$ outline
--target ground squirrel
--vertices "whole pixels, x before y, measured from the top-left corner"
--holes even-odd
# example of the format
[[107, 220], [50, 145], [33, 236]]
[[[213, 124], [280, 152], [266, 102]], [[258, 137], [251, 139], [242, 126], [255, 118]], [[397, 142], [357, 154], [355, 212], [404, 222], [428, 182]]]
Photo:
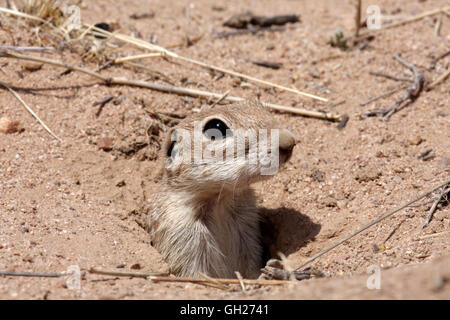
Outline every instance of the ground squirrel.
[[159, 183], [162, 189], [153, 196], [147, 218], [147, 227], [151, 236], [152, 244], [162, 255], [173, 274], [180, 276], [198, 277], [200, 272], [213, 277], [235, 277], [235, 271], [239, 271], [245, 278], [254, 278], [258, 276], [263, 265], [259, 210], [256, 206], [255, 196], [250, 184], [272, 176], [281, 164], [285, 163], [291, 156], [295, 141], [293, 134], [289, 130], [279, 128], [269, 111], [257, 101], [247, 101], [225, 106], [218, 106], [191, 116], [169, 130], [161, 149], [162, 173]]

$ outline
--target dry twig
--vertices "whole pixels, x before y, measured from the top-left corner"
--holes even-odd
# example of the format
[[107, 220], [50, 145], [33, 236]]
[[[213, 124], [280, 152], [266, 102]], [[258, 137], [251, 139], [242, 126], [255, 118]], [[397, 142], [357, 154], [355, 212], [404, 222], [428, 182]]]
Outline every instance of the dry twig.
[[428, 234], [423, 236], [418, 237], [417, 240], [423, 240], [431, 238], [438, 237], [443, 235], [450, 234], [450, 230], [448, 230], [446, 231], [440, 232], [432, 234]]
[[[210, 281], [205, 279], [192, 278], [176, 277], [150, 277], [151, 280], [155, 282], [188, 282], [202, 284]], [[283, 285], [292, 283], [291, 281], [283, 280], [272, 280], [250, 279], [244, 279], [241, 281], [245, 284], [250, 285], [273, 286], [271, 285]], [[214, 279], [222, 284], [239, 284], [242, 282], [238, 279], [230, 279], [216, 278]]]
[[450, 76], [450, 69], [449, 67], [446, 71], [430, 84], [427, 86], [427, 90], [431, 90], [432, 89], [445, 80]]
[[238, 278], [241, 288], [244, 293], [247, 293], [247, 290], [243, 281], [244, 280], [241, 274], [239, 273], [241, 272], [236, 271], [235, 273], [237, 278]]
[[236, 56], [237, 59], [254, 64], [255, 65], [264, 67], [277, 70], [278, 69], [282, 66], [282, 64], [277, 62], [273, 62], [261, 60], [255, 60], [242, 57]]
[[158, 120], [164, 124], [165, 126], [172, 127], [178, 124], [185, 117], [178, 115], [174, 114], [170, 114], [162, 112], [154, 111], [150, 108], [144, 105], [143, 106], [145, 111], [152, 117]]
[[385, 93], [377, 96], [370, 99], [365, 102], [361, 103], [360, 106], [364, 106], [369, 104], [378, 100], [389, 96], [401, 90], [405, 89], [405, 87], [401, 86], [403, 87], [399, 87]]
[[393, 228], [393, 229], [388, 235], [383, 242], [384, 245], [394, 234], [406, 220], [404, 219], [400, 221], [397, 225], [397, 226]]
[[[388, 24], [383, 26], [379, 29], [370, 29], [359, 32], [359, 36], [363, 36], [372, 33], [384, 31], [393, 28], [400, 26], [406, 25], [406, 24], [418, 21], [426, 17], [435, 15], [440, 13], [444, 13], [447, 14], [450, 10], [450, 6], [446, 6], [446, 7], [439, 8], [428, 11], [422, 13], [405, 19], [400, 21]], [[347, 38], [346, 40], [353, 38], [354, 36]]]
[[47, 21], [36, 16], [25, 13], [15, 10], [0, 7], [0, 12], [1, 12], [28, 19], [40, 22], [48, 26], [58, 33], [64, 35], [64, 31], [54, 26], [50, 23]]
[[400, 78], [387, 74], [386, 74], [379, 72], [369, 72], [370, 75], [387, 78], [388, 79], [396, 81], [411, 82], [413, 82], [414, 81], [408, 78]]
[[229, 90], [228, 90], [217, 100], [212, 104], [210, 108], [212, 109], [213, 108], [218, 104], [224, 100], [229, 94], [231, 90], [230, 88]]
[[145, 278], [149, 278], [155, 276], [166, 276], [169, 274], [166, 272], [156, 272], [142, 273], [132, 272], [114, 271], [110, 271], [102, 270], [94, 267], [89, 270], [89, 273], [94, 274], [107, 275], [123, 277], [130, 277]]
[[209, 276], [199, 271], [198, 274], [206, 280], [208, 281], [200, 284], [211, 286], [225, 291], [229, 291], [230, 289], [228, 286], [217, 281], [216, 279]]
[[171, 80], [169, 76], [168, 76], [162, 72], [146, 65], [139, 63], [129, 62], [125, 62], [124, 64], [131, 67], [138, 68], [148, 71], [148, 72], [153, 74], [158, 78], [159, 78], [172, 85], [173, 85], [173, 81]]
[[434, 59], [432, 61], [430, 64], [429, 68], [430, 70], [434, 69], [438, 61], [444, 58], [449, 55], [450, 55], [450, 50], [449, 50], [445, 52]]
[[134, 60], [138, 60], [155, 57], [160, 57], [164, 55], [161, 53], [147, 53], [149, 54], [144, 54], [131, 56], [123, 57], [114, 59], [113, 62], [115, 64], [120, 64], [125, 62], [129, 62]]
[[64, 273], [45, 273], [29, 272], [9, 271], [0, 271], [0, 276], [9, 276], [28, 277], [45, 277], [49, 278], [62, 277], [68, 275]]
[[406, 107], [417, 99], [421, 92], [422, 91], [425, 80], [423, 73], [417, 69], [414, 65], [410, 64], [403, 59], [397, 55], [394, 55], [394, 58], [398, 61], [404, 66], [413, 72], [414, 77], [414, 81], [412, 86], [408, 89], [403, 97], [398, 100], [390, 107], [386, 109], [380, 110], [375, 110], [364, 113], [367, 116], [372, 116], [380, 114], [382, 115], [382, 120], [388, 120], [394, 114], [400, 110]]
[[356, 231], [345, 237], [326, 249], [314, 255], [308, 259], [298, 266], [295, 270], [299, 270], [313, 261], [337, 247], [350, 239], [376, 224], [398, 212], [404, 209], [414, 203], [428, 196], [437, 190], [449, 184], [450, 184], [450, 179], [442, 184], [420, 195], [414, 199], [399, 207], [398, 207], [374, 220], [369, 223]]
[[436, 36], [440, 36], [440, 32], [442, 23], [442, 19], [444, 14], [442, 12], [436, 22], [435, 29], [435, 34]]
[[140, 39], [134, 38], [130, 36], [115, 33], [111, 33], [102, 29], [87, 25], [87, 27], [108, 37], [112, 37], [125, 42], [130, 43], [142, 48], [163, 54], [168, 57], [197, 65], [209, 69], [218, 71], [237, 77], [246, 79], [246, 80], [265, 85], [279, 89], [284, 91], [288, 91], [294, 93], [314, 99], [326, 102], [329, 100], [324, 98], [287, 87], [263, 80], [231, 70], [206, 63], [184, 56], [178, 54], [165, 48]]
[[93, 106], [99, 106], [95, 114], [96, 118], [97, 116], [98, 118], [102, 111], [104, 106], [108, 103], [114, 99], [114, 96], [109, 96], [101, 100], [94, 103]]
[[4, 46], [0, 46], [0, 50], [5, 50], [20, 51], [37, 52], [48, 53], [48, 51], [52, 51], [56, 49], [53, 47], [43, 47], [29, 46], [23, 47], [25, 46], [16, 46], [2, 45]]
[[361, 0], [356, 0], [355, 7], [355, 28], [354, 37], [357, 38], [358, 38], [361, 25]]
[[[102, 270], [97, 268], [92, 268], [88, 271], [91, 273], [98, 274], [119, 276], [130, 277], [136, 277], [147, 278], [155, 282], [176, 282], [187, 283], [185, 282], [203, 284], [206, 282], [210, 283], [210, 279], [179, 277], [175, 277], [155, 275], [151, 275], [151, 273], [145, 274], [139, 274], [127, 272], [122, 272]], [[245, 284], [252, 285], [282, 285], [286, 284], [293, 283], [289, 281], [277, 280], [271, 280], [249, 279], [244, 279], [241, 281]], [[240, 284], [241, 282], [239, 279], [232, 279], [214, 278], [214, 281], [221, 284]]]
[[420, 153], [417, 158], [420, 159], [422, 159], [430, 154], [433, 150], [434, 149], [430, 148]]
[[0, 85], [4, 87], [12, 93], [19, 101], [32, 116], [40, 123], [47, 132], [60, 142], [62, 143], [63, 142], [57, 135], [53, 133], [50, 129], [39, 117], [25, 102], [16, 91], [15, 91], [6, 84], [0, 81]]
[[447, 185], [443, 186], [442, 190], [438, 196], [436, 200], [433, 204], [429, 211], [428, 215], [427, 215], [425, 223], [423, 224], [423, 228], [425, 228], [430, 223], [434, 213], [436, 210], [438, 205], [444, 197], [445, 196], [450, 192], [450, 188], [448, 188], [449, 184], [445, 184]]
[[[159, 91], [183, 95], [208, 98], [211, 97], [218, 99], [222, 97], [222, 94], [194, 89], [159, 84], [145, 81], [128, 79], [116, 77], [106, 77], [94, 71], [84, 68], [53, 60], [41, 57], [29, 56], [0, 50], [0, 57], [13, 58], [44, 63], [84, 73], [103, 81], [106, 85], [127, 85], [141, 87]], [[332, 121], [340, 122], [343, 118], [343, 116], [334, 112], [325, 112], [313, 111], [286, 106], [262, 102], [263, 105], [273, 110], [284, 112], [288, 112], [299, 115]], [[237, 102], [244, 101], [244, 98], [233, 96], [227, 96], [225, 99], [232, 102]]]

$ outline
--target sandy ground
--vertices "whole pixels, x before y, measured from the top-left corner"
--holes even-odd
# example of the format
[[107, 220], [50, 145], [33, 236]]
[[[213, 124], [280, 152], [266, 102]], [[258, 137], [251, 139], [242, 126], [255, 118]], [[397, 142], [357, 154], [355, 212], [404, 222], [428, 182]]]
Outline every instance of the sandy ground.
[[[261, 206], [272, 215], [274, 225], [273, 246], [287, 256], [291, 266], [295, 266], [373, 219], [447, 180], [450, 174], [450, 80], [422, 94], [417, 101], [384, 122], [375, 117], [361, 117], [364, 111], [390, 106], [404, 91], [365, 106], [359, 103], [404, 84], [392, 80], [371, 76], [369, 72], [383, 72], [401, 77], [411, 76], [392, 56], [397, 53], [424, 72], [427, 80], [434, 79], [450, 67], [450, 57], [440, 60], [433, 71], [428, 69], [430, 62], [450, 48], [450, 19], [443, 15], [440, 36], [435, 35], [435, 17], [378, 33], [366, 47], [345, 53], [326, 44], [336, 29], [352, 30], [354, 11], [350, 0], [340, 1], [228, 1], [219, 5], [212, 1], [99, 1], [79, 2], [83, 21], [89, 23], [114, 22], [120, 32], [155, 41], [162, 46], [182, 45], [172, 49], [178, 53], [331, 99], [328, 104], [253, 84], [188, 64], [172, 63], [159, 58], [143, 61], [149, 66], [162, 72], [176, 85], [220, 92], [232, 89], [231, 94], [289, 106], [346, 113], [351, 118], [344, 130], [338, 130], [336, 123], [279, 113], [272, 115], [294, 132], [299, 142], [286, 168], [272, 179], [255, 185]], [[65, 70], [46, 65], [36, 71], [28, 71], [24, 62], [0, 58], [0, 80], [13, 87], [63, 141], [53, 139], [7, 90], [0, 90], [0, 116], [19, 121], [24, 130], [20, 133], [0, 134], [0, 270], [44, 272], [63, 272], [75, 264], [85, 271], [94, 266], [110, 270], [142, 272], [168, 271], [159, 253], [150, 246], [148, 234], [142, 228], [142, 208], [158, 186], [152, 179], [156, 165], [154, 144], [128, 155], [126, 149], [147, 141], [146, 129], [156, 122], [144, 111], [143, 104], [151, 109], [188, 115], [205, 104], [204, 100], [124, 86], [106, 86], [91, 77], [77, 73], [59, 75]], [[229, 292], [193, 284], [155, 283], [147, 280], [85, 274], [79, 290], [71, 290], [66, 283], [67, 279], [0, 277], [0, 299], [246, 299], [343, 299], [373, 298], [378, 299], [450, 298], [450, 205], [439, 208], [429, 226], [421, 228], [434, 199], [429, 197], [383, 221], [313, 262], [312, 267], [325, 273], [325, 278], [307, 280], [280, 287], [251, 288], [246, 295], [236, 286]], [[261, 15], [300, 13], [301, 21], [293, 29], [256, 35], [249, 34], [220, 39], [214, 37], [213, 32], [226, 30], [221, 24], [232, 15], [250, 9]], [[446, 5], [449, 1], [375, 1], [390, 22]], [[35, 30], [8, 18], [1, 23], [0, 45], [36, 45]], [[165, 82], [142, 70], [113, 66], [100, 72], [105, 75]], [[94, 69], [100, 62], [82, 60], [78, 54], [67, 48], [46, 56]], [[381, 290], [367, 289], [368, 266], [377, 266], [381, 272]], [[279, 70], [272, 70], [243, 61], [239, 57], [283, 63]], [[108, 96], [121, 97], [121, 101], [106, 104], [99, 116], [93, 104]], [[435, 157], [427, 161], [420, 160], [417, 155], [430, 148]], [[119, 49], [121, 53], [134, 54], [142, 52], [127, 45]], [[185, 46], [186, 33], [192, 40], [203, 33], [203, 37], [191, 46]], [[105, 137], [112, 140], [112, 151], [101, 150]], [[151, 13], [150, 17], [136, 20], [129, 18], [133, 13]], [[190, 13], [189, 25], [186, 16], [187, 6]], [[346, 101], [333, 108], [333, 102]]]

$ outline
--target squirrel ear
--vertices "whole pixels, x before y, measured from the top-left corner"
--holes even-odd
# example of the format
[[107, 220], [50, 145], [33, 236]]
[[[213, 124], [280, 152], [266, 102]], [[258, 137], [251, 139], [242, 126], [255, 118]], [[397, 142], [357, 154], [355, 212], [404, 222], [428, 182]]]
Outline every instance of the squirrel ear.
[[177, 156], [178, 158], [179, 151], [177, 147], [176, 149], [176, 143], [180, 141], [180, 136], [177, 130], [173, 129], [171, 129], [168, 134], [164, 143], [161, 155], [161, 160], [163, 165], [161, 170], [173, 168], [174, 165], [178, 163], [176, 160]]
[[167, 147], [167, 151], [166, 153], [167, 157], [169, 157], [174, 158], [176, 154], [174, 152], [173, 154], [173, 149], [175, 145], [176, 141], [172, 141], [168, 148]]
[[166, 137], [161, 150], [158, 160], [158, 166], [152, 181], [156, 182], [160, 181], [164, 177], [165, 168], [167, 168], [168, 164], [172, 163], [175, 154], [173, 154], [173, 149], [175, 145], [177, 137], [174, 129], [171, 129]]
[[165, 157], [169, 158], [173, 158], [175, 155], [174, 153], [173, 155], [173, 151], [176, 141], [177, 143], [178, 138], [178, 134], [176, 130], [172, 129], [171, 129], [168, 134], [163, 146], [163, 153]]

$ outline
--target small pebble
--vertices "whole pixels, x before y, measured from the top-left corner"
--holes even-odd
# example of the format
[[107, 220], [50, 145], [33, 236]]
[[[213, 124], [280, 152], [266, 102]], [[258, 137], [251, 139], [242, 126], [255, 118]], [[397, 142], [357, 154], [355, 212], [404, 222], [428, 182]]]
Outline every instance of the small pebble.
[[374, 166], [375, 167], [362, 168], [357, 171], [355, 175], [355, 180], [359, 181], [360, 182], [366, 182], [378, 179], [382, 174], [382, 173], [380, 169]]
[[410, 145], [414, 145], [416, 146], [420, 144], [424, 141], [420, 136], [415, 136], [410, 138], [409, 137], [408, 141]]
[[7, 117], [4, 117], [0, 118], [0, 132], [7, 134], [16, 133], [14, 132], [19, 132], [23, 131], [23, 129], [20, 125], [20, 122], [17, 120], [13, 120]]
[[30, 62], [28, 62], [24, 64], [24, 70], [31, 72], [33, 72], [37, 71], [41, 69], [43, 65], [42, 63]]
[[109, 151], [111, 150], [113, 145], [113, 141], [111, 138], [107, 137], [102, 137], [97, 140], [97, 144], [98, 148], [104, 151]]

